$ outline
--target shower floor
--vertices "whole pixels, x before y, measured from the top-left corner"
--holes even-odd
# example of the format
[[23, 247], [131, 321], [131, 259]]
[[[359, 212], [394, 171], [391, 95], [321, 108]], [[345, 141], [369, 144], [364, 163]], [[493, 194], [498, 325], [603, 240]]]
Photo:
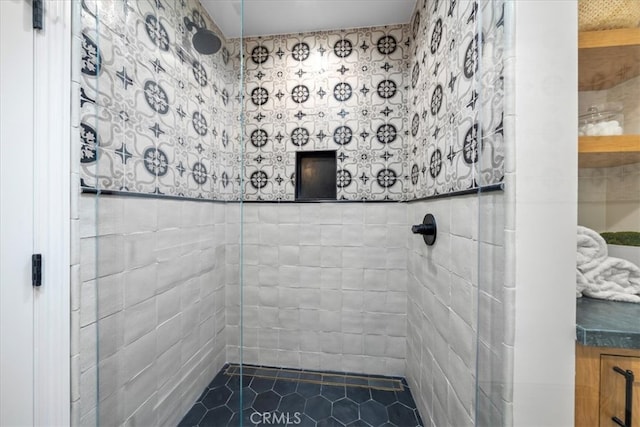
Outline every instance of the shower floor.
[[389, 426], [406, 427], [423, 426], [405, 378], [289, 369], [244, 365], [242, 374], [242, 412], [240, 408], [240, 369], [238, 365], [225, 365], [179, 424], [180, 427], [193, 426], [208, 427], [239, 426], [242, 417], [244, 426], [297, 426], [312, 427], [335, 426], [359, 426], [366, 427]]

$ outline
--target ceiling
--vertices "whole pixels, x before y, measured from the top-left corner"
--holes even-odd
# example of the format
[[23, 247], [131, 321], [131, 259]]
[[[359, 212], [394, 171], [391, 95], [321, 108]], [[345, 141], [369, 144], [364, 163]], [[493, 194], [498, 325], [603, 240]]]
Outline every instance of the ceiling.
[[[241, 6], [241, 0], [201, 0], [202, 4], [227, 38], [264, 35], [297, 33], [322, 30], [341, 29], [407, 23], [414, 9], [416, 0], [245, 0]], [[241, 31], [241, 12], [244, 7], [244, 19]]]

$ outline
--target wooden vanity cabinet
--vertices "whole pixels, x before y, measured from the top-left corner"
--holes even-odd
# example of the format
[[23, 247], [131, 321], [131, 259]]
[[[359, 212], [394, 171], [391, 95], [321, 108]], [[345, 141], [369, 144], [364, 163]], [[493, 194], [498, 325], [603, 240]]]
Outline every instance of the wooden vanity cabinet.
[[[621, 349], [602, 347], [590, 347], [576, 344], [576, 382], [575, 427], [640, 427], [640, 350]], [[634, 377], [633, 381], [628, 380], [629, 373], [633, 373]], [[612, 417], [616, 417], [622, 424], [615, 422]], [[626, 414], [627, 408], [631, 408], [631, 414]]]

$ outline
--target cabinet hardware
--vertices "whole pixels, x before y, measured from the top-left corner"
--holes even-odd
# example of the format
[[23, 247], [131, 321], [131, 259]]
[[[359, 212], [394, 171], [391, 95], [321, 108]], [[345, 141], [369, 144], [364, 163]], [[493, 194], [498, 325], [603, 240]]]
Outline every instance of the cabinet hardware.
[[634, 373], [630, 370], [624, 370], [617, 366], [614, 366], [613, 369], [615, 372], [621, 375], [625, 378], [625, 419], [624, 424], [617, 416], [613, 416], [612, 419], [616, 424], [622, 427], [632, 427], [632, 416], [633, 394]]

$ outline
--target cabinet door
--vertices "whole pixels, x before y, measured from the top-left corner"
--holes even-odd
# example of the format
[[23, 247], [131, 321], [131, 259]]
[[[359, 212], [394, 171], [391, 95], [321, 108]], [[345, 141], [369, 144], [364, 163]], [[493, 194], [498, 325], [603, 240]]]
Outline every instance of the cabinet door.
[[625, 404], [627, 392], [626, 381], [625, 376], [615, 370], [616, 367], [624, 371], [633, 371], [635, 380], [632, 386], [632, 423], [626, 427], [640, 427], [640, 357], [631, 357], [602, 355], [601, 360], [600, 411], [600, 427], [613, 427], [620, 426], [611, 419], [615, 416], [624, 423], [625, 421]]

